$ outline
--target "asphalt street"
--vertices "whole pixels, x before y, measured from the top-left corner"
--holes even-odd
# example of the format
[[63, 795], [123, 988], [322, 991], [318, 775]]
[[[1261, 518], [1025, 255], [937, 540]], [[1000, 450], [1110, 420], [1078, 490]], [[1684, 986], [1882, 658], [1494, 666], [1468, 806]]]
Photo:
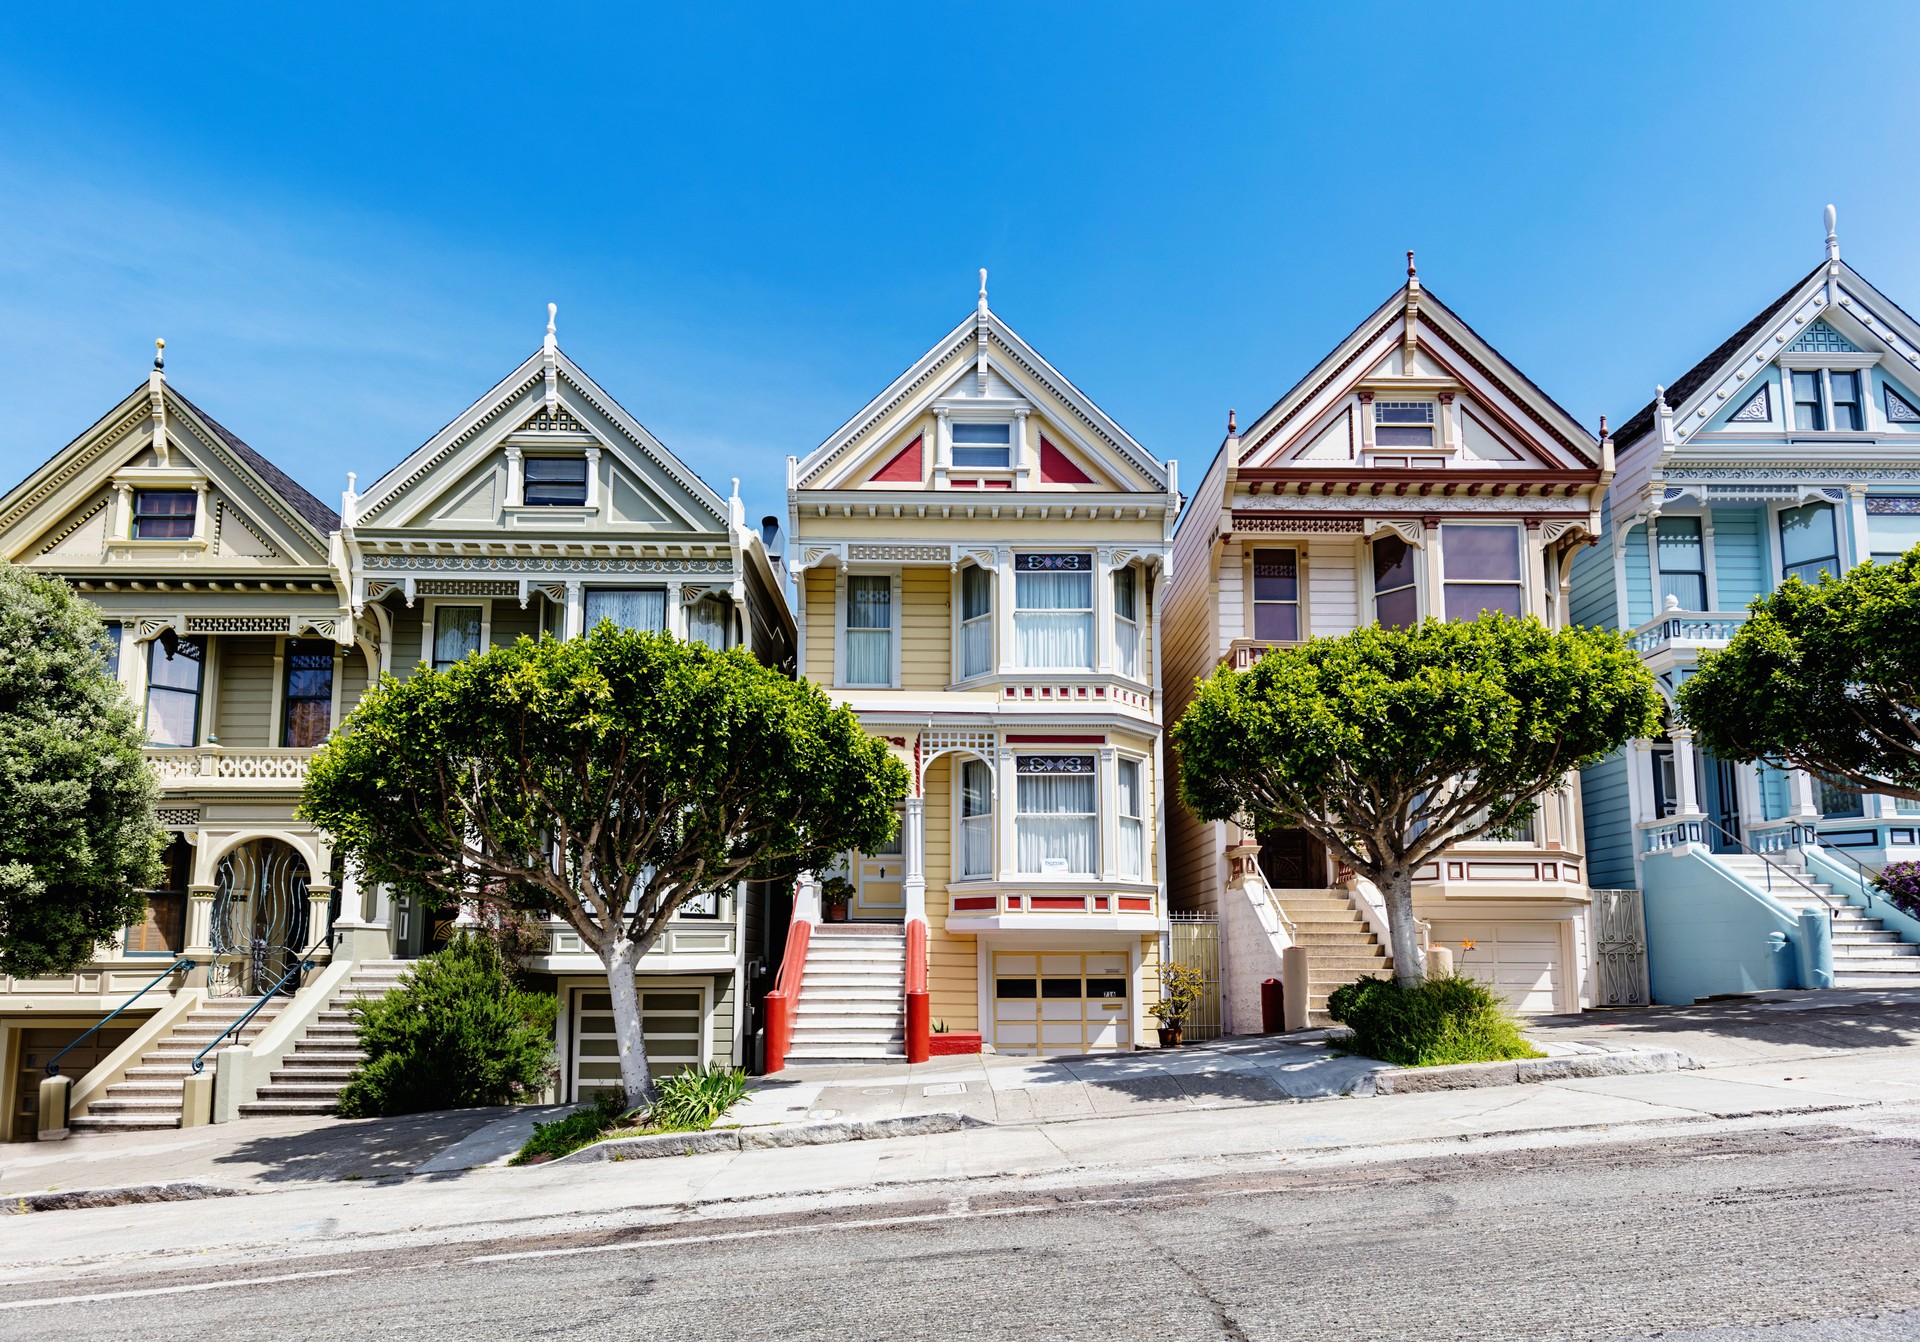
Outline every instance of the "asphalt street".
[[[1920, 1337], [1920, 1272], [1912, 1252], [1920, 1217], [1920, 1118], [1883, 1113], [1868, 1123], [1782, 1118], [1777, 1126], [1580, 1146], [1465, 1153], [1306, 1170], [1269, 1169], [1038, 1190], [952, 1183], [884, 1201], [626, 1229], [291, 1258], [264, 1251], [257, 1262], [20, 1284], [0, 1293], [0, 1336], [47, 1338], [190, 1337], [459, 1337], [464, 1342], [509, 1338], [984, 1339], [1662, 1338], [1662, 1342], [1861, 1342]], [[208, 1216], [245, 1216], [244, 1199], [199, 1204]]]

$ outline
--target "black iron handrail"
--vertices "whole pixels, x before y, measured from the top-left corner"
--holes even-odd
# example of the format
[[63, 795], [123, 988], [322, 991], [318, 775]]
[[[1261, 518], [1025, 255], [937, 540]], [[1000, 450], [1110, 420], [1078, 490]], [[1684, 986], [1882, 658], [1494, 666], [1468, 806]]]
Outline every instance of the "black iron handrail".
[[135, 993], [123, 1003], [57, 1053], [44, 1067], [49, 1077], [60, 1075], [59, 1060], [74, 1048], [97, 1032], [151, 989], [183, 968], [191, 969], [195, 962], [189, 957], [182, 957], [169, 966], [164, 972]]
[[1689, 818], [1689, 823], [1699, 823], [1719, 834], [1726, 841], [1736, 846], [1746, 854], [1760, 859], [1766, 866], [1768, 874], [1767, 892], [1772, 892], [1771, 874], [1776, 871], [1811, 894], [1827, 907], [1830, 917], [1838, 913], [1840, 906], [1819, 891], [1815, 886], [1755, 848], [1708, 817]]
[[279, 991], [289, 980], [314, 968], [316, 964], [312, 958], [320, 948], [326, 945], [332, 936], [330, 932], [313, 943], [275, 983], [261, 993], [258, 1000], [196, 1055], [191, 1064], [191, 1071], [197, 1075], [203, 1071], [205, 1057], [231, 1034], [238, 1043], [239, 1033], [246, 1025]]

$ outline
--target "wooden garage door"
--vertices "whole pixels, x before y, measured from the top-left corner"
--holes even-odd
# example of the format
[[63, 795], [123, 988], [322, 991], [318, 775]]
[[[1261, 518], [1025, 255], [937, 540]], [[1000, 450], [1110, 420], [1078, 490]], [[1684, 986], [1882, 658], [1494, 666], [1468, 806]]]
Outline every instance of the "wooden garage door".
[[[1457, 970], [1491, 985], [1518, 1013], [1547, 1014], [1561, 1010], [1558, 990], [1565, 977], [1561, 934], [1563, 924], [1553, 921], [1448, 921], [1434, 921], [1430, 938], [1434, 944], [1447, 946], [1453, 953]], [[1462, 942], [1473, 941], [1473, 949], [1462, 952]]]
[[1026, 953], [996, 952], [993, 957], [993, 1041], [997, 1052], [1019, 1055], [1074, 1054], [1132, 1048], [1127, 953]]

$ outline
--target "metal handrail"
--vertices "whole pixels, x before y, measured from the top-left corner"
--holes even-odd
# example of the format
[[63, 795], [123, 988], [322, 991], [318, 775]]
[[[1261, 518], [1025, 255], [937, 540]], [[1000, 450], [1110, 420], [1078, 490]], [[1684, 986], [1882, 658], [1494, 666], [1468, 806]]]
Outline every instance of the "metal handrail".
[[197, 1075], [203, 1071], [205, 1058], [229, 1035], [234, 1035], [237, 1043], [239, 1032], [289, 980], [314, 968], [316, 964], [311, 957], [330, 940], [332, 934], [328, 933], [312, 944], [274, 984], [262, 992], [255, 1003], [209, 1043], [191, 1062], [191, 1071]]
[[44, 1067], [49, 1077], [60, 1075], [59, 1061], [67, 1053], [97, 1032], [151, 989], [184, 967], [190, 970], [195, 963], [191, 957], [182, 957], [169, 966], [164, 972], [135, 993], [123, 1003], [57, 1053]]
[[1830, 916], [1837, 914], [1840, 908], [1833, 900], [1821, 894], [1815, 886], [1753, 847], [1740, 837], [1731, 833], [1709, 817], [1688, 817], [1689, 823], [1699, 823], [1716, 832], [1725, 840], [1737, 846], [1742, 852], [1760, 859], [1766, 866], [1768, 874], [1767, 892], [1772, 892], [1771, 873], [1777, 870], [1789, 880], [1803, 888], [1826, 906]]
[[1811, 833], [1814, 841], [1812, 845], [1824, 855], [1832, 855], [1843, 859], [1855, 869], [1855, 878], [1859, 885], [1863, 898], [1863, 904], [1870, 903], [1871, 897], [1869, 887], [1875, 885], [1875, 879], [1864, 864], [1841, 848], [1823, 841], [1817, 830], [1805, 826]]

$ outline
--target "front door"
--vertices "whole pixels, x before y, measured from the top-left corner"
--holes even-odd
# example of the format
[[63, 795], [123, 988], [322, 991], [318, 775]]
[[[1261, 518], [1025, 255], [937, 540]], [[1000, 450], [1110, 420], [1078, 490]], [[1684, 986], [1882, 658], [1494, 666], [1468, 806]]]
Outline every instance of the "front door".
[[1271, 888], [1280, 890], [1321, 889], [1327, 886], [1325, 845], [1301, 829], [1283, 829], [1261, 836], [1259, 859], [1262, 874]]
[[1709, 846], [1717, 853], [1740, 852], [1740, 841], [1743, 837], [1739, 804], [1737, 774], [1733, 762], [1719, 759], [1703, 752], [1700, 756], [1704, 786], [1703, 808], [1714, 824], [1708, 831]]
[[855, 889], [850, 916], [855, 919], [882, 921], [903, 921], [905, 913], [904, 892], [904, 858], [897, 829], [895, 837], [885, 851], [859, 855], [854, 865], [853, 878]]

